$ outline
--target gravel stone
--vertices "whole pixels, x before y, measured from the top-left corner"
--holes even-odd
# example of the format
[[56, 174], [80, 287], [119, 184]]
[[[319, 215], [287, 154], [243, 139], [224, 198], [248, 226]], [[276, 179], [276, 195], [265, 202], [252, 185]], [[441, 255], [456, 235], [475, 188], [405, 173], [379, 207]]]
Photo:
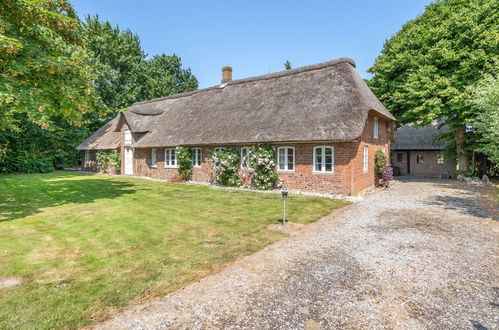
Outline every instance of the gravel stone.
[[499, 235], [497, 216], [481, 204], [479, 188], [455, 181], [436, 179], [406, 179], [395, 182], [391, 188], [366, 196], [362, 201], [337, 211], [291, 236], [233, 264], [229, 267], [188, 286], [158, 301], [133, 307], [96, 327], [102, 329], [128, 328], [133, 329], [315, 329], [348, 328], [373, 329], [395, 328], [399, 329], [460, 328], [499, 329], [499, 290], [497, 250]]

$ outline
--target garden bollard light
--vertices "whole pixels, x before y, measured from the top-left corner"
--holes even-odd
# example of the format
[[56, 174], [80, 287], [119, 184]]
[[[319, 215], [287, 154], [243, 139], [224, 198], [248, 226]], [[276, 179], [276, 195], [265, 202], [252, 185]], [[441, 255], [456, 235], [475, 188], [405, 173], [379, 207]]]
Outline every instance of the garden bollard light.
[[286, 201], [288, 194], [288, 190], [285, 188], [281, 190], [282, 195], [283, 199], [283, 216], [282, 225], [283, 227], [286, 226]]

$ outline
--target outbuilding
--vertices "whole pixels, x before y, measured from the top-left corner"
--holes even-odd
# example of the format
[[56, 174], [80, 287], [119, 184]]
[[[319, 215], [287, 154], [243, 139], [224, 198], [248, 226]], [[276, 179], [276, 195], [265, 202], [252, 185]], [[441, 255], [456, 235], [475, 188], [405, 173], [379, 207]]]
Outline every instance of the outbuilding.
[[395, 131], [395, 142], [391, 144], [392, 155], [391, 159], [395, 174], [425, 177], [448, 177], [452, 172], [456, 171], [456, 163], [445, 158], [443, 152], [446, 146], [445, 142], [439, 139], [439, 136], [449, 130], [447, 126], [441, 126], [438, 122], [418, 129], [412, 125], [404, 125]]

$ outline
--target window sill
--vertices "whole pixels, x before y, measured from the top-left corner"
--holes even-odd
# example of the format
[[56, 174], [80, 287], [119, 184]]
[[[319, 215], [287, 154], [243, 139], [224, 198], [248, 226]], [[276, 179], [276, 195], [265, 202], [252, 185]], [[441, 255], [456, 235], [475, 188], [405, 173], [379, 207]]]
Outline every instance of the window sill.
[[313, 174], [322, 175], [333, 175], [334, 173], [334, 171], [330, 172], [314, 171], [313, 170]]
[[284, 173], [293, 173], [296, 171], [292, 170], [277, 170], [277, 172]]
[[157, 165], [151, 165], [153, 166], [149, 166], [152, 168], [157, 168]]
[[201, 166], [193, 166], [193, 168], [201, 168]]
[[163, 168], [168, 169], [175, 169], [179, 167], [177, 166], [166, 166]]

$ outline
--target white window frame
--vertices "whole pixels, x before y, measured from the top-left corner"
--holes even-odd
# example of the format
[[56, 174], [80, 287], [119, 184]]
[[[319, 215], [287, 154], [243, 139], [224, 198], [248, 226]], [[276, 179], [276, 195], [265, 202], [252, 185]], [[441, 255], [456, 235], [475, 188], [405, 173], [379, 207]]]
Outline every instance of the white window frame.
[[368, 146], [364, 146], [363, 149], [363, 173], [368, 173], [369, 165], [369, 150]]
[[151, 148], [151, 167], [153, 168], [157, 168], [157, 149], [153, 148], [152, 150]]
[[376, 117], [374, 117], [373, 128], [373, 137], [374, 139], [378, 139], [379, 137], [379, 119]]
[[90, 161], [90, 150], [85, 150], [84, 157], [84, 166], [88, 166], [87, 165]]
[[[313, 173], [320, 174], [334, 174], [335, 161], [334, 152], [334, 146], [317, 146], [313, 148]], [[332, 158], [331, 171], [326, 171], [325, 166], [326, 166], [325, 159], [325, 152], [326, 148], [331, 148], [331, 154]], [[316, 170], [316, 155], [318, 150], [322, 151], [321, 152], [322, 161], [321, 170], [319, 171]]]
[[214, 152], [223, 151], [227, 150], [227, 148], [225, 147], [216, 147], [215, 149], [214, 147]]
[[[295, 147], [286, 146], [282, 146], [278, 148], [277, 159], [277, 166], [278, 172], [294, 172], [295, 170], [296, 157], [295, 152]], [[293, 163], [293, 169], [289, 170], [289, 160], [288, 162], [289, 156], [288, 158], [289, 154], [288, 152], [290, 148], [292, 150], [293, 160], [292, 165]], [[281, 152], [284, 152], [285, 165], [284, 169], [280, 169], [280, 156]]]
[[192, 148], [192, 163], [194, 168], [200, 168], [202, 163], [202, 149], [200, 148]]
[[124, 135], [124, 144], [127, 145], [132, 144], [132, 131], [130, 130], [125, 130]]
[[166, 148], [164, 152], [164, 168], [177, 168], [178, 166], [178, 160], [176, 148]]
[[445, 163], [445, 159], [443, 155], [441, 154], [437, 154], [436, 159], [436, 164], [441, 165]]
[[[241, 169], [250, 170], [252, 169], [249, 163], [249, 159], [251, 152], [251, 147], [242, 147], [240, 151], [240, 163]], [[246, 152], [246, 156], [243, 155], [244, 150]]]

